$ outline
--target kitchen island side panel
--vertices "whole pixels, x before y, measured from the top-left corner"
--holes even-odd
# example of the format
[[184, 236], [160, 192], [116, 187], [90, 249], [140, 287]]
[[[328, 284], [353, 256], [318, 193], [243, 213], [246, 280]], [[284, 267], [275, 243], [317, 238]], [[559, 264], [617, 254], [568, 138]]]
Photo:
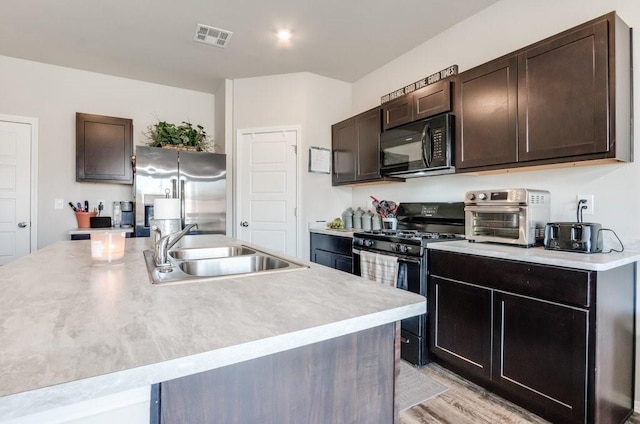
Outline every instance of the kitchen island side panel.
[[394, 422], [394, 379], [396, 364], [395, 323], [385, 325], [306, 346], [209, 371], [165, 382], [160, 384], [161, 424], [219, 423], [232, 424], [253, 423], [272, 424], [303, 423], [314, 424], [333, 423], [390, 424]]

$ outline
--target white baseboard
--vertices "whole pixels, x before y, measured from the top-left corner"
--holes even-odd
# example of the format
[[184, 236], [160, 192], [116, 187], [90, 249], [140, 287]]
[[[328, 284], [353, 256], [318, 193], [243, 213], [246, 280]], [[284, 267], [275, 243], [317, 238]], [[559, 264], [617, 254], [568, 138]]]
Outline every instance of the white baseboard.
[[635, 402], [634, 400], [634, 412], [639, 413], [640, 413], [640, 401], [636, 400]]

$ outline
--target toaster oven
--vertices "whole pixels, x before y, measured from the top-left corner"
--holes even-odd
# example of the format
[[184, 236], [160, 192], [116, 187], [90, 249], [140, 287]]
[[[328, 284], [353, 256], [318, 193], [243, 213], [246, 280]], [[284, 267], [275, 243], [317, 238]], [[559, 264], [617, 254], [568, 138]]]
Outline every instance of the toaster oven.
[[545, 226], [550, 217], [550, 192], [542, 190], [520, 189], [499, 189], [495, 190], [467, 191], [465, 198], [465, 238], [473, 242], [490, 242], [508, 244], [528, 247], [542, 244], [545, 233]]

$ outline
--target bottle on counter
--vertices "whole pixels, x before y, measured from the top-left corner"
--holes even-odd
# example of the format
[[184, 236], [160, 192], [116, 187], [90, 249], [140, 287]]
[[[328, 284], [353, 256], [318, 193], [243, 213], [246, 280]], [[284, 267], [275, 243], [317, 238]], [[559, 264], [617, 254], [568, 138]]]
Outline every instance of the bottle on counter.
[[113, 227], [121, 227], [122, 213], [121, 208], [121, 204], [118, 200], [117, 202], [113, 202]]
[[353, 228], [356, 229], [362, 229], [362, 217], [364, 212], [359, 206], [354, 213], [353, 216]]
[[373, 215], [370, 210], [367, 210], [362, 216], [362, 229], [366, 231], [371, 231], [372, 227], [372, 219]]
[[342, 218], [344, 225], [344, 229], [352, 229], [353, 227], [353, 211], [351, 207], [348, 207], [342, 214]]
[[374, 231], [378, 231], [382, 229], [382, 220], [381, 216], [377, 213], [373, 213], [372, 217], [372, 221], [371, 228]]

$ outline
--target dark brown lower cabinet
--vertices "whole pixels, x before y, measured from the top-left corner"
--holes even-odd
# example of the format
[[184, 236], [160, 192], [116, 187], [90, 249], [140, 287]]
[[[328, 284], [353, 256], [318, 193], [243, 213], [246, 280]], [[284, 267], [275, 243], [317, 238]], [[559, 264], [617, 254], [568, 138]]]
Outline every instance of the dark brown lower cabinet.
[[394, 405], [394, 388], [395, 372], [399, 355], [398, 327], [393, 323], [363, 331], [197, 374], [161, 383], [152, 388], [152, 398], [152, 424], [241, 424], [250, 423], [273, 424], [320, 424], [331, 423], [392, 424], [397, 414]]
[[436, 277], [432, 278], [434, 306], [431, 310], [438, 319], [434, 323], [432, 350], [462, 368], [488, 379], [491, 375], [491, 336], [492, 326], [491, 291], [487, 289], [440, 279]]
[[544, 415], [558, 422], [585, 423], [587, 350], [588, 312], [584, 310], [503, 293], [495, 293], [495, 338], [493, 380], [524, 401], [534, 403], [545, 411]]
[[589, 423], [606, 424], [623, 423], [633, 411], [634, 390], [635, 292], [635, 263], [604, 271], [590, 271], [549, 266], [463, 254], [430, 250], [429, 307], [432, 316], [430, 348], [438, 363], [555, 423]]
[[331, 235], [327, 234], [310, 233], [310, 261], [346, 272], [353, 273], [352, 244], [352, 238]]

